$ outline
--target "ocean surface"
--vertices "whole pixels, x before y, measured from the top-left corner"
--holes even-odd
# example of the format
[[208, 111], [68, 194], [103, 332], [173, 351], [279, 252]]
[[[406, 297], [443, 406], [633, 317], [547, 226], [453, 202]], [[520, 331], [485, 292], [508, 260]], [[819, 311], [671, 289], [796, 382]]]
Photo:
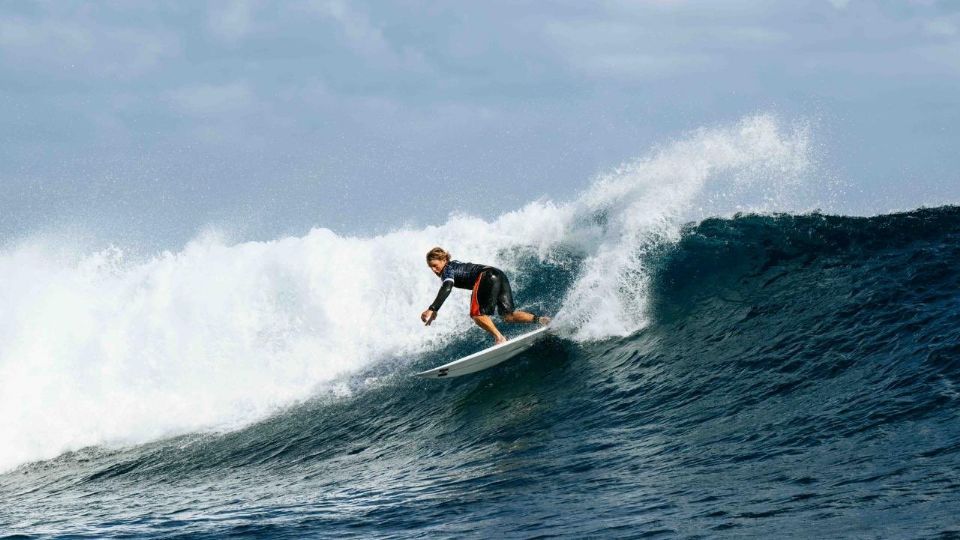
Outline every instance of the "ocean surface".
[[[869, 538], [960, 537], [960, 207], [950, 206], [863, 217], [804, 211], [814, 176], [805, 135], [760, 116], [730, 127], [697, 132], [593, 181], [580, 197], [570, 202], [533, 201], [492, 221], [456, 215], [443, 225], [367, 238], [347, 237], [319, 227], [305, 236], [236, 244], [208, 234], [179, 249], [140, 259], [114, 247], [91, 253], [45, 238], [24, 241], [0, 251], [0, 538], [277, 538], [642, 537]], [[417, 319], [440, 285], [423, 263], [423, 253], [440, 244], [460, 259], [495, 264], [508, 272], [520, 307], [556, 315], [554, 334], [515, 359], [481, 373], [450, 380], [420, 380], [412, 374], [486, 347], [489, 341], [466, 317], [467, 293], [454, 291], [433, 327], [425, 328]], [[511, 336], [530, 328], [502, 325]]]

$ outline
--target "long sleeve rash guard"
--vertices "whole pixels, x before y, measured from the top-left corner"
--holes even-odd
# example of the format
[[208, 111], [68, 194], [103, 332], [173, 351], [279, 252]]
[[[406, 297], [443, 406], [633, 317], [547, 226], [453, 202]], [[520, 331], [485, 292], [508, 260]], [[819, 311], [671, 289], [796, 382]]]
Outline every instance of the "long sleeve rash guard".
[[439, 277], [442, 282], [441, 287], [434, 301], [428, 308], [436, 313], [445, 301], [453, 287], [465, 289], [472, 289], [477, 279], [483, 271], [490, 267], [488, 266], [466, 262], [451, 260], [445, 266]]

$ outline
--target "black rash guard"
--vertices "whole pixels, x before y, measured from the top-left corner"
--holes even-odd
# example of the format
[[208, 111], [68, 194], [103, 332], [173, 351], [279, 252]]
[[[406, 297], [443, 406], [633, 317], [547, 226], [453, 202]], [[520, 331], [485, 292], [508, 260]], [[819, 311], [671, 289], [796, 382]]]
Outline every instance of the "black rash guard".
[[447, 262], [439, 277], [443, 281], [436, 298], [429, 308], [432, 311], [437, 312], [443, 304], [453, 287], [465, 289], [472, 289], [480, 275], [489, 268], [488, 266], [453, 260]]

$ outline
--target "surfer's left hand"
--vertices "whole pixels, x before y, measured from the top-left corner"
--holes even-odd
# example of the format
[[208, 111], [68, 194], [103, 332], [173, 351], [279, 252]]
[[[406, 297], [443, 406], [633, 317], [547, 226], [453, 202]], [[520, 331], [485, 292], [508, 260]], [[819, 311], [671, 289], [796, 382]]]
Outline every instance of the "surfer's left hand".
[[432, 321], [436, 319], [437, 313], [429, 309], [421, 313], [421, 319], [428, 327], [432, 322]]

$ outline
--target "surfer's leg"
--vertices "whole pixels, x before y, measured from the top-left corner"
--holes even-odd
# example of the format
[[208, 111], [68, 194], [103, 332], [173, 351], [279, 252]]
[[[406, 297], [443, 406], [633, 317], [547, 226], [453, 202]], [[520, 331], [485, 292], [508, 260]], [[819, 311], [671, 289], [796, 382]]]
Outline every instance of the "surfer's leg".
[[480, 327], [489, 333], [494, 337], [496, 345], [507, 341], [505, 337], [497, 329], [490, 316], [486, 315], [472, 316], [473, 321]]
[[502, 282], [501, 273], [495, 269], [489, 269], [482, 274], [478, 279], [472, 301], [471, 308], [471, 316], [483, 315], [490, 316], [494, 314], [497, 307], [497, 300], [501, 292]]
[[507, 315], [503, 316], [503, 321], [510, 323], [517, 323], [528, 324], [537, 323], [541, 325], [546, 325], [550, 323], [552, 319], [547, 316], [538, 316], [528, 312], [517, 310]]
[[493, 272], [487, 270], [479, 277], [472, 293], [470, 314], [475, 323], [493, 336], [497, 344], [505, 342], [506, 338], [498, 330], [490, 317], [496, 308], [495, 299], [499, 290], [499, 281]]
[[512, 290], [509, 280], [503, 271], [496, 269], [495, 274], [499, 282], [499, 287], [496, 296], [496, 305], [497, 311], [502, 317], [506, 318], [515, 312]]
[[548, 317], [538, 317], [528, 312], [517, 310], [514, 309], [514, 303], [511, 286], [507, 277], [502, 271], [496, 270], [500, 283], [499, 292], [497, 296], [497, 310], [505, 322], [512, 323], [522, 323], [527, 324], [539, 322], [542, 324], [548, 324], [550, 320]]
[[527, 324], [538, 323], [541, 325], [546, 325], [551, 322], [551, 318], [546, 316], [537, 316], [528, 312], [517, 310], [503, 317], [504, 321], [510, 323], [522, 323]]

